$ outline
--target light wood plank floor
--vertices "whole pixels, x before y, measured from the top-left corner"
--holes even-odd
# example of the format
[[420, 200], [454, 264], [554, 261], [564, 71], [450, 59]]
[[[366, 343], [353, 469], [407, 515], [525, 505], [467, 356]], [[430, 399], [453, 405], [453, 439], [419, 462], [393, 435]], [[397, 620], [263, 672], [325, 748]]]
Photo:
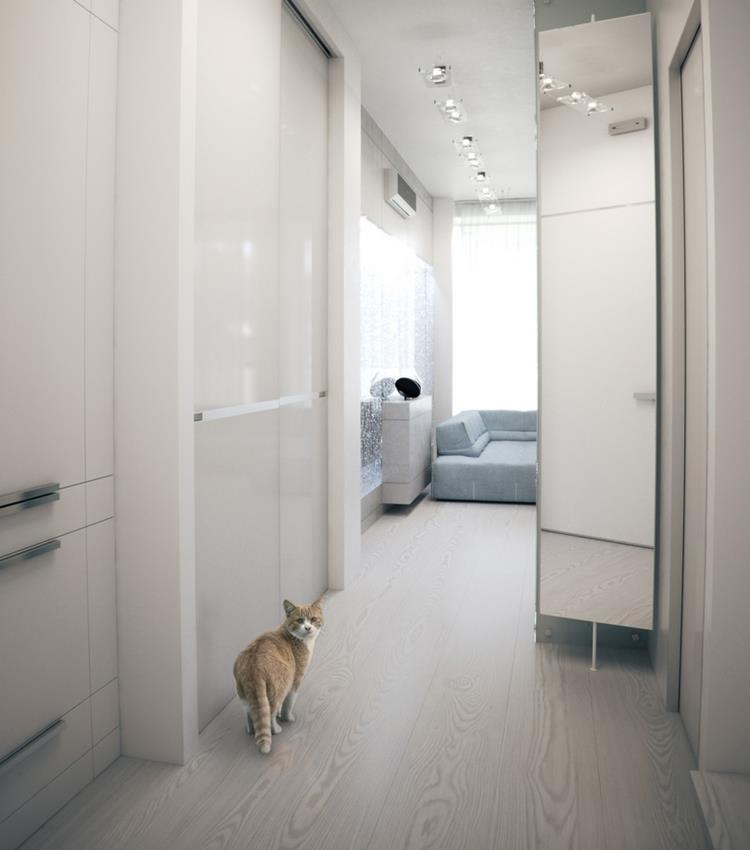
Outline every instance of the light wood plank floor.
[[692, 757], [679, 719], [661, 710], [646, 652], [601, 650], [601, 671], [589, 672], [588, 649], [533, 643], [534, 507], [423, 501], [412, 510], [388, 512], [365, 533], [361, 573], [348, 591], [329, 595], [326, 625], [296, 708], [297, 722], [275, 737], [271, 756], [261, 756], [244, 732], [239, 704], [231, 703], [201, 735], [201, 752], [182, 768], [121, 758], [24, 845], [29, 850], [99, 850], [167, 848], [171, 850], [293, 850], [393, 850], [397, 848], [443, 848], [453, 850], [645, 850], [709, 848], [690, 779]]
[[547, 531], [541, 531], [541, 546], [540, 612], [548, 615], [651, 630], [653, 621], [654, 549], [645, 548]]

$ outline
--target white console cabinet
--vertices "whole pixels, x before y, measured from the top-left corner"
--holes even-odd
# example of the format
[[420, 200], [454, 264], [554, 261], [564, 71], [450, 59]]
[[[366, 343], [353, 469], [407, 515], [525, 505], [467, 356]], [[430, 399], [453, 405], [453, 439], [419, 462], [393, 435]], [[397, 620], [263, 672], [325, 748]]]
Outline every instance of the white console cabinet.
[[383, 402], [383, 434], [382, 438], [383, 466], [382, 503], [387, 504], [410, 504], [431, 481], [432, 396], [422, 396], [412, 400], [389, 400]]

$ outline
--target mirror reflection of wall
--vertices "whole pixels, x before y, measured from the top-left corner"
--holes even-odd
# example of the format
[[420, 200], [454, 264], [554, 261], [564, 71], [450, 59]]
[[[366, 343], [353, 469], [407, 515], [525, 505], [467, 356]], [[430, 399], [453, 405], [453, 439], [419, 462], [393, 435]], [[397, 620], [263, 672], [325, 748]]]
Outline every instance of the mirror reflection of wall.
[[542, 32], [539, 37], [540, 74], [540, 301], [541, 335], [539, 611], [542, 615], [647, 629], [652, 627], [655, 513], [657, 332], [656, 323], [656, 248], [651, 17], [644, 14]]

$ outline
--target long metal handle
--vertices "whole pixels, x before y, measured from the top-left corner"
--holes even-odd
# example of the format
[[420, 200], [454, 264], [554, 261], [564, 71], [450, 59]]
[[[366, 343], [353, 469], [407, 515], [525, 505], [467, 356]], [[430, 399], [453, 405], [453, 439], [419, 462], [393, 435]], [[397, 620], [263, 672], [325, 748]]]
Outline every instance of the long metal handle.
[[0, 518], [8, 516], [20, 511], [59, 500], [59, 494], [60, 484], [55, 482], [45, 484], [0, 496]]
[[0, 558], [0, 570], [15, 563], [29, 560], [60, 548], [62, 542], [58, 539], [52, 539], [10, 553]]
[[656, 392], [634, 392], [632, 397], [636, 400], [652, 402], [656, 401]]
[[62, 718], [58, 718], [40, 731], [23, 742], [6, 755], [0, 757], [0, 776], [7, 771], [11, 769], [37, 751], [55, 737], [61, 733], [66, 721]]

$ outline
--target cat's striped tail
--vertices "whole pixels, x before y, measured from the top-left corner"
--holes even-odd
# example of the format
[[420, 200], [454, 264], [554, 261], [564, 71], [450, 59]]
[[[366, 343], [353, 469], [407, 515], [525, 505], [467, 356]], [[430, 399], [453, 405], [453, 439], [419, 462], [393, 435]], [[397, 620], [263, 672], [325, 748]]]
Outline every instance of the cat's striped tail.
[[260, 751], [265, 754], [270, 753], [272, 738], [271, 713], [265, 682], [263, 682], [258, 687], [255, 695], [255, 699], [251, 701], [251, 713], [253, 724], [255, 741]]

